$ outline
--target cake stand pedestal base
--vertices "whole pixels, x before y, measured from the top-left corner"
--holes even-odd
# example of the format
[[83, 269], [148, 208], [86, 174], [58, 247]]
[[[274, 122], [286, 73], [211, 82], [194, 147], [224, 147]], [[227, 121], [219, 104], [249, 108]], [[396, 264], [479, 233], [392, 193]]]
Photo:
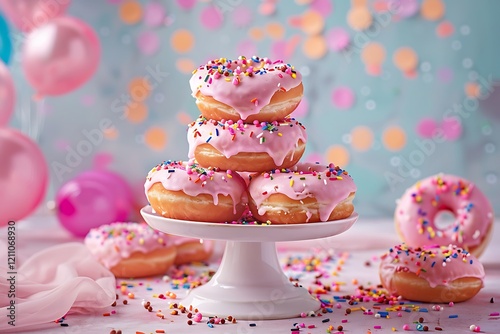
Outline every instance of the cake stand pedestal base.
[[304, 312], [317, 311], [320, 307], [320, 302], [308, 293], [306, 289], [293, 285], [285, 275], [278, 260], [275, 242], [306, 240], [329, 237], [343, 233], [355, 223], [358, 217], [357, 212], [345, 219], [327, 222], [284, 225], [250, 225], [211, 223], [179, 220], [162, 217], [153, 212], [151, 206], [146, 206], [141, 211], [142, 216], [151, 227], [163, 232], [187, 237], [227, 241], [225, 251], [219, 268], [210, 281], [199, 287], [193, 289], [181, 303], [186, 307], [191, 305], [205, 316], [234, 317], [238, 319], [255, 320], [293, 318]]
[[228, 241], [219, 269], [209, 282], [192, 290], [182, 302], [184, 306], [192, 305], [196, 308], [205, 316], [221, 316], [225, 317], [230, 315], [238, 319], [255, 320], [290, 318], [299, 316], [302, 312], [317, 311], [320, 307], [320, 302], [309, 294], [305, 288], [297, 287], [290, 282], [283, 272], [279, 263], [274, 242], [248, 242]]

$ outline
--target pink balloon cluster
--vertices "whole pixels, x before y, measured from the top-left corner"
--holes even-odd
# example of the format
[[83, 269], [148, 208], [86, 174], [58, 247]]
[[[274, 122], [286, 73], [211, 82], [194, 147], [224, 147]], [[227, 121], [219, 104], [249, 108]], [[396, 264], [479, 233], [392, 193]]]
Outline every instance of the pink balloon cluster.
[[[18, 130], [6, 128], [14, 110], [16, 95], [13, 81], [9, 71], [5, 64], [0, 60], [0, 226], [6, 226], [10, 220], [15, 221], [25, 218], [35, 210], [44, 198], [48, 182], [48, 169], [44, 156], [37, 144]], [[16, 6], [25, 3], [33, 4], [38, 1], [14, 1], [0, 0], [0, 4], [6, 13], [10, 6]]]
[[118, 221], [127, 221], [133, 205], [132, 190], [122, 177], [115, 173], [103, 170], [91, 170], [81, 174], [64, 184], [59, 190], [56, 195], [56, 204], [57, 216], [63, 227], [77, 237], [84, 237], [89, 231], [92, 228]]
[[[97, 69], [100, 56], [100, 46], [98, 38], [93, 29], [83, 22], [75, 18], [63, 16], [71, 0], [0, 0], [0, 6], [10, 21], [18, 28], [28, 34], [23, 47], [22, 64], [27, 79], [35, 89], [39, 96], [64, 94], [77, 88], [87, 81]], [[24, 218], [35, 210], [44, 197], [48, 182], [48, 169], [44, 157], [37, 144], [17, 130], [2, 127], [7, 125], [14, 109], [15, 93], [13, 82], [9, 72], [5, 65], [0, 60], [0, 226], [6, 225], [10, 220], [18, 220]]]
[[28, 34], [22, 50], [22, 66], [27, 79], [37, 92], [38, 96], [64, 94], [76, 89], [89, 80], [98, 67], [101, 52], [98, 36], [92, 28], [82, 21], [72, 17], [63, 16], [71, 0], [0, 0], [0, 4], [10, 21], [20, 29]]

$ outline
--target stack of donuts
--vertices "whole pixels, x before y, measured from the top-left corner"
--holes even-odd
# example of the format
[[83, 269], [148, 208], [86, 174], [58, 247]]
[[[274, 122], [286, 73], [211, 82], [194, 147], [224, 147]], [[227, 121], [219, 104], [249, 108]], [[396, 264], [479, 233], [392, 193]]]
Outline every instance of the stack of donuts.
[[154, 211], [164, 217], [192, 221], [215, 222], [236, 222], [248, 209], [257, 221], [278, 224], [325, 222], [349, 217], [354, 209], [352, 202], [357, 187], [346, 171], [333, 164], [323, 166], [299, 162], [304, 152], [307, 138], [305, 127], [290, 115], [301, 101], [303, 90], [301, 74], [290, 64], [254, 56], [250, 58], [243, 57], [233, 60], [222, 58], [210, 61], [194, 70], [190, 82], [192, 94], [201, 113], [200, 117], [188, 126], [187, 137], [189, 145], [188, 162], [166, 161], [156, 166], [149, 172], [145, 185], [145, 193]]
[[[438, 174], [419, 181], [407, 190], [398, 202], [395, 214], [396, 231], [404, 243], [393, 247], [383, 256], [380, 268], [381, 282], [388, 291], [412, 300], [427, 302], [451, 302], [464, 301], [476, 295], [483, 286], [484, 268], [477, 258], [483, 253], [492, 235], [493, 221], [494, 214], [489, 200], [473, 183], [463, 178], [451, 175]], [[445, 211], [454, 216], [453, 221], [446, 225], [440, 222], [439, 216]]]

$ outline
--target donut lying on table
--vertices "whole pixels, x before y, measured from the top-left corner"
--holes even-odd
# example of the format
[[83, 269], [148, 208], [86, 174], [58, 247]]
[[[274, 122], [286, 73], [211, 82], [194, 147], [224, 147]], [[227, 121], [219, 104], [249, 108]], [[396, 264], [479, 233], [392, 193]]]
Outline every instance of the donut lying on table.
[[485, 276], [484, 268], [474, 255], [457, 246], [426, 246], [414, 248], [403, 244], [395, 246], [382, 256], [379, 273], [382, 284], [389, 293], [399, 295], [408, 300], [425, 302], [440, 303], [459, 302], [467, 300], [475, 296], [483, 286], [483, 280]]

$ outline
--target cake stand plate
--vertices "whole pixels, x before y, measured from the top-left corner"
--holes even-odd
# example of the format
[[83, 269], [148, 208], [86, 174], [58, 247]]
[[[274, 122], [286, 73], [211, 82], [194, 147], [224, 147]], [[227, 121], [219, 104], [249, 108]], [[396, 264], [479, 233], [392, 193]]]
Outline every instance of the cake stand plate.
[[358, 218], [358, 213], [353, 213], [348, 219], [317, 223], [286, 225], [252, 225], [194, 222], [165, 218], [154, 213], [150, 206], [146, 206], [141, 211], [142, 216], [151, 227], [162, 232], [187, 237], [227, 241], [222, 261], [217, 271], [209, 282], [192, 290], [181, 303], [186, 306], [191, 305], [199, 310], [205, 316], [232, 316], [238, 319], [255, 320], [292, 318], [298, 316], [303, 312], [317, 311], [320, 307], [320, 302], [308, 293], [306, 289], [292, 284], [282, 270], [277, 256], [275, 242], [304, 240], [328, 237], [342, 233], [350, 228]]

